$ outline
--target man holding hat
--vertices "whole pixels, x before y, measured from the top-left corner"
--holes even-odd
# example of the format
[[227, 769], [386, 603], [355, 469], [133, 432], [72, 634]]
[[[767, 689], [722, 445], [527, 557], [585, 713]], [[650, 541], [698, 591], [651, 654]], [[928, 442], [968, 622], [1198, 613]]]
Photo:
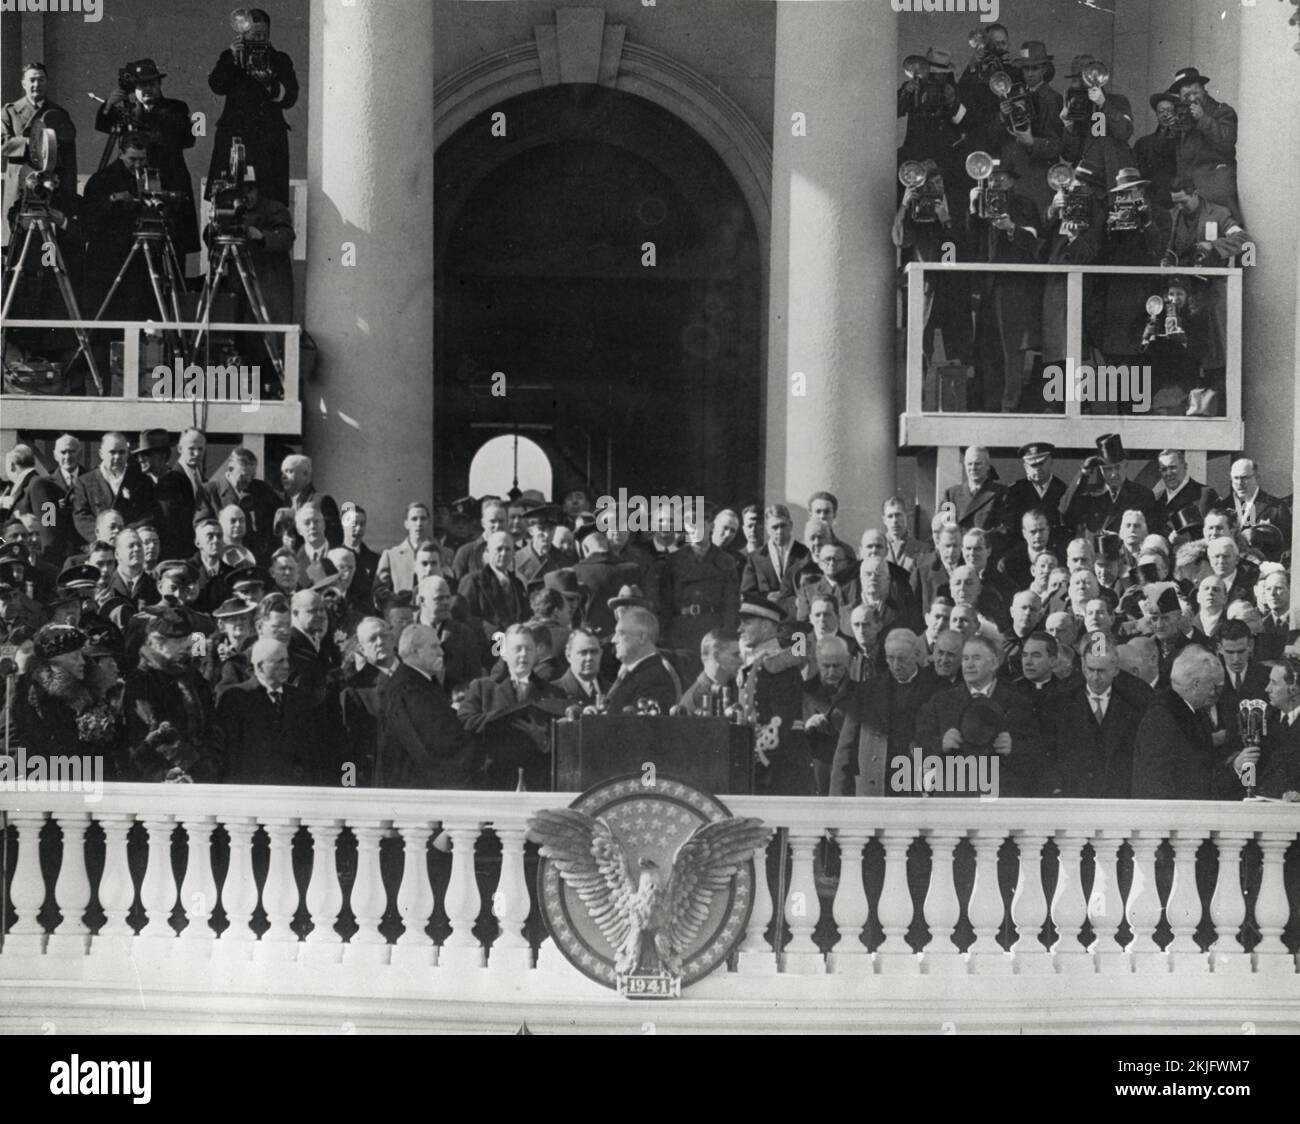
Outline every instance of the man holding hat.
[[146, 167], [159, 169], [162, 190], [181, 193], [181, 200], [172, 210], [172, 233], [174, 245], [183, 267], [186, 254], [199, 251], [198, 226], [191, 179], [183, 152], [197, 143], [191, 125], [189, 106], [184, 102], [162, 96], [162, 80], [166, 77], [150, 57], [127, 63], [118, 73], [118, 86], [96, 113], [95, 127], [98, 132], [138, 134], [147, 145]]
[[1179, 130], [1176, 151], [1177, 173], [1193, 177], [1206, 200], [1225, 208], [1233, 215], [1240, 216], [1242, 212], [1237, 192], [1237, 114], [1232, 107], [1211, 97], [1206, 89], [1210, 79], [1191, 66], [1180, 69], [1175, 75], [1169, 90], [1186, 108], [1187, 128]]
[[1066, 528], [1076, 534], [1096, 534], [1102, 531], [1119, 532], [1125, 510], [1137, 510], [1143, 513], [1148, 527], [1158, 525], [1158, 511], [1154, 496], [1148, 487], [1126, 478], [1126, 455], [1120, 434], [1105, 434], [1096, 439], [1099, 454], [1084, 459], [1074, 485], [1074, 493], [1068, 504], [1065, 519]]

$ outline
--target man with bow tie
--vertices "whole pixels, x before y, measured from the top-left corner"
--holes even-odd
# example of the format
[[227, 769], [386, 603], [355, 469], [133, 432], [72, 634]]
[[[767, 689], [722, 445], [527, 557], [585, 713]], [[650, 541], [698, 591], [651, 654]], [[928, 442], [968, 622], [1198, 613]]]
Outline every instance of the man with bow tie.
[[327, 771], [318, 754], [319, 739], [316, 714], [304, 690], [289, 683], [290, 659], [288, 648], [275, 639], [259, 639], [253, 644], [250, 655], [253, 678], [227, 688], [219, 695], [215, 719], [225, 733], [226, 757], [225, 782], [238, 784], [337, 785], [338, 777]]

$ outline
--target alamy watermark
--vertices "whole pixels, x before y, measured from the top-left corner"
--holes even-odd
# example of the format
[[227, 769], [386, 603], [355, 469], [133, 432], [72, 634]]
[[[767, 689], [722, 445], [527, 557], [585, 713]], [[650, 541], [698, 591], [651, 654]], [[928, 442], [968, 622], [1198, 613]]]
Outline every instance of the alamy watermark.
[[104, 789], [104, 757], [91, 755], [54, 755], [29, 754], [24, 747], [16, 747], [10, 756], [0, 755], [0, 793], [19, 793], [82, 792], [86, 803], [97, 803], [102, 800]]
[[926, 754], [921, 747], [914, 747], [909, 755], [896, 755], [891, 760], [889, 787], [896, 794], [923, 795], [935, 793], [977, 795], [983, 798], [997, 799], [1000, 789], [1000, 758], [995, 754]]
[[1064, 369], [1058, 364], [1047, 365], [1041, 373], [1047, 382], [1043, 389], [1044, 400], [1052, 404], [1074, 401], [1096, 404], [1130, 404], [1134, 414], [1150, 412], [1152, 402], [1152, 368], [1148, 365], [1103, 365], [1078, 364], [1067, 358]]
[[172, 366], [159, 365], [152, 370], [153, 386], [148, 390], [155, 401], [184, 402], [239, 403], [241, 412], [248, 413], [256, 412], [260, 401], [261, 379], [259, 366], [230, 365], [201, 367], [196, 364], [184, 365], [178, 358]]
[[85, 23], [98, 23], [103, 17], [102, 0], [0, 0], [0, 13], [22, 13], [53, 14], [80, 13]]
[[684, 531], [691, 527], [702, 527], [706, 522], [704, 496], [651, 496], [629, 495], [626, 489], [620, 489], [617, 497], [605, 495], [598, 498], [595, 509], [595, 526], [598, 531], [605, 532], [616, 530], [629, 532]]
[[999, 0], [891, 0], [891, 8], [896, 13], [978, 13], [980, 22], [987, 23], [997, 22], [999, 15]]

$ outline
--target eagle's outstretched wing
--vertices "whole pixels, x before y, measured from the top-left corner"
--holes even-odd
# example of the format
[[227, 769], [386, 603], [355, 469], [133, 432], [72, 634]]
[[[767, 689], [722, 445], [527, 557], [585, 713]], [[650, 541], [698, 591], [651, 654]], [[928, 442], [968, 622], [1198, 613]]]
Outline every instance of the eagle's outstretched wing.
[[542, 855], [553, 861], [566, 884], [573, 888], [612, 947], [618, 949], [630, 931], [630, 901], [637, 887], [621, 842], [606, 823], [573, 809], [539, 811], [528, 822], [529, 830], [540, 843]]
[[743, 863], [753, 858], [755, 851], [767, 838], [768, 830], [759, 819], [751, 818], [732, 818], [700, 826], [678, 849], [664, 897], [666, 904], [664, 929], [672, 946], [678, 950], [684, 949], [698, 934], [707, 917], [713, 894], [724, 889]]

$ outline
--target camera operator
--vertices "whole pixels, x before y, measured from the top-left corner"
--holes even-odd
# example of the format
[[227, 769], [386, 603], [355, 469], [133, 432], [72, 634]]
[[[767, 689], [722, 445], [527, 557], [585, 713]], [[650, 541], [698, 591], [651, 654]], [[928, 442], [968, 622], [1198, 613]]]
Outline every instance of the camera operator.
[[1194, 67], [1186, 67], [1176, 74], [1168, 92], [1177, 96], [1184, 110], [1180, 115], [1181, 125], [1176, 152], [1178, 174], [1195, 178], [1199, 190], [1207, 201], [1227, 208], [1233, 215], [1240, 216], [1242, 211], [1237, 191], [1237, 165], [1236, 148], [1238, 124], [1237, 114], [1233, 108], [1212, 98], [1205, 90], [1209, 80]]
[[[1112, 201], [1107, 217], [1107, 235], [1099, 261], [1108, 266], [1157, 267], [1170, 240], [1170, 214], [1151, 201], [1150, 194], [1153, 184], [1135, 167], [1120, 169], [1115, 186], [1108, 191]], [[1103, 318], [1100, 328], [1099, 346], [1107, 362], [1118, 365], [1138, 366], [1142, 362], [1134, 346], [1142, 330], [1145, 300], [1152, 294], [1154, 278], [1150, 275], [1112, 276], [1104, 278]]]
[[24, 97], [6, 104], [0, 112], [0, 152], [13, 163], [22, 162], [26, 156], [32, 128], [46, 128], [54, 130], [57, 140], [57, 158], [55, 166], [59, 174], [60, 183], [53, 201], [55, 207], [65, 214], [76, 214], [77, 172], [76, 129], [67, 111], [46, 97], [48, 78], [46, 67], [40, 62], [28, 62], [23, 67], [21, 75]]
[[[244, 183], [239, 187], [237, 201], [217, 195], [214, 202], [217, 219], [204, 233], [205, 241], [211, 243], [215, 227], [229, 231], [239, 231], [247, 241], [249, 256], [263, 295], [270, 323], [288, 323], [293, 321], [293, 277], [291, 252], [295, 237], [292, 215], [283, 203], [263, 196], [260, 191], [258, 170], [250, 164], [246, 170]], [[255, 318], [242, 285], [232, 284], [222, 288], [214, 300], [213, 319], [225, 322], [253, 322]], [[252, 361], [261, 366], [264, 373], [272, 371], [271, 360], [259, 335], [247, 334], [244, 342], [253, 352]]]
[[1052, 190], [1046, 180], [1047, 171], [1061, 158], [1064, 131], [1060, 116], [1065, 100], [1049, 83], [1051, 65], [1054, 57], [1048, 54], [1042, 41], [1026, 41], [1011, 64], [1023, 84], [1028, 115], [1027, 128], [1016, 128], [1009, 117], [1013, 111], [1004, 105], [1004, 138], [1001, 143], [1001, 154], [1004, 161], [1014, 166], [1022, 175], [1021, 190], [1034, 202], [1040, 217], [1044, 216], [1052, 197]]
[[[902, 261], [937, 262], [943, 258], [945, 242], [958, 246], [957, 259], [970, 261], [965, 229], [954, 220], [945, 188], [945, 177], [934, 159], [920, 162], [928, 178], [922, 186], [905, 188], [902, 202], [895, 216], [891, 234], [894, 245], [903, 251]], [[945, 358], [969, 362], [973, 352], [973, 328], [971, 312], [971, 287], [968, 273], [959, 272], [947, 274], [927, 273], [926, 325], [923, 334], [923, 349], [927, 365], [934, 350], [934, 329], [942, 330]]]
[[903, 65], [907, 78], [897, 93], [897, 117], [907, 117], [906, 137], [898, 155], [900, 165], [909, 160], [936, 162], [952, 183], [961, 172], [957, 148], [970, 120], [969, 111], [959, 98], [949, 52], [930, 47], [925, 56], [909, 56]]
[[158, 70], [154, 60], [146, 58], [127, 64], [118, 74], [119, 87], [100, 108], [96, 116], [96, 130], [104, 133], [137, 134], [145, 140], [147, 155], [146, 166], [159, 169], [162, 190], [179, 193], [180, 197], [173, 208], [173, 241], [183, 269], [185, 255], [199, 250], [198, 225], [191, 178], [183, 152], [195, 145], [188, 106], [184, 101], [163, 97], [161, 84], [166, 75]]
[[296, 104], [300, 90], [291, 58], [270, 45], [270, 16], [262, 9], [241, 9], [232, 14], [231, 21], [238, 32], [229, 49], [223, 51], [208, 79], [212, 92], [227, 99], [217, 126], [208, 178], [209, 187], [227, 171], [231, 144], [236, 136], [244, 142], [247, 161], [259, 170], [261, 197], [287, 205], [289, 198], [288, 126], [282, 113]]
[[999, 116], [999, 100], [989, 87], [989, 79], [995, 71], [1009, 68], [1008, 60], [1010, 39], [1008, 29], [1000, 23], [994, 23], [983, 29], [977, 29], [970, 35], [971, 58], [957, 82], [957, 94], [960, 102], [968, 108], [968, 120], [964, 123], [968, 129], [977, 131], [992, 124], [996, 126]]
[[[1101, 168], [1087, 161], [1079, 161], [1070, 182], [1057, 190], [1047, 210], [1049, 225], [1046, 236], [1048, 264], [1092, 264], [1099, 255], [1106, 233], [1107, 196]], [[1066, 339], [1067, 275], [1061, 274], [1044, 278], [1043, 297], [1043, 356], [1045, 363], [1064, 365], [1067, 354]], [[1095, 277], [1084, 275], [1083, 354], [1089, 354], [1094, 339], [1093, 322], [1100, 310], [1092, 290]]]
[[[1105, 88], [1109, 82], [1109, 69], [1104, 62], [1088, 54], [1074, 57], [1070, 77], [1073, 81], [1068, 89], [1061, 117], [1064, 129], [1062, 158], [1073, 165], [1083, 161], [1100, 169], [1106, 188], [1114, 187], [1119, 169], [1133, 165], [1134, 159], [1129, 143], [1134, 131], [1131, 103], [1126, 96]], [[1095, 120], [1099, 112], [1104, 120]]]
[[[28, 213], [43, 215], [50, 222], [74, 290], [80, 298], [83, 265], [82, 232], [77, 217], [80, 201], [74, 192], [70, 197], [63, 191], [63, 176], [57, 171], [41, 173], [28, 169], [20, 179], [18, 196], [6, 217], [11, 233], [10, 253], [16, 253], [20, 248], [30, 221]], [[69, 314], [64, 305], [52, 264], [43, 246], [38, 242], [27, 255], [8, 315], [10, 319], [65, 319]], [[21, 344], [48, 353], [76, 348], [75, 334], [70, 330], [13, 329], [15, 339]]]
[[[86, 287], [88, 317], [98, 310], [133, 246], [136, 223], [142, 208], [138, 178], [144, 171], [148, 162], [147, 140], [139, 134], [128, 133], [121, 140], [119, 158], [87, 181], [83, 201], [83, 215], [87, 248]], [[137, 255], [116, 293], [112, 305], [104, 312], [107, 319], [156, 319], [158, 314], [146, 263], [142, 255]]]
[[1136, 165], [1142, 176], [1151, 182], [1147, 199], [1153, 207], [1167, 209], [1171, 204], [1169, 184], [1177, 173], [1177, 153], [1181, 134], [1179, 125], [1178, 98], [1174, 94], [1165, 91], [1152, 94], [1148, 101], [1157, 118], [1157, 129], [1134, 143], [1133, 148]]
[[[975, 339], [976, 368], [983, 395], [983, 409], [1013, 411], [1019, 407], [1027, 355], [1041, 346], [1042, 278], [1031, 274], [992, 273], [973, 275], [980, 300]], [[1019, 172], [996, 159], [986, 185], [972, 189], [967, 224], [973, 260], [1001, 264], [1037, 264], [1039, 254], [1041, 218], [1034, 203], [1018, 189]], [[996, 194], [996, 202], [988, 205], [981, 202], [982, 193]]]

